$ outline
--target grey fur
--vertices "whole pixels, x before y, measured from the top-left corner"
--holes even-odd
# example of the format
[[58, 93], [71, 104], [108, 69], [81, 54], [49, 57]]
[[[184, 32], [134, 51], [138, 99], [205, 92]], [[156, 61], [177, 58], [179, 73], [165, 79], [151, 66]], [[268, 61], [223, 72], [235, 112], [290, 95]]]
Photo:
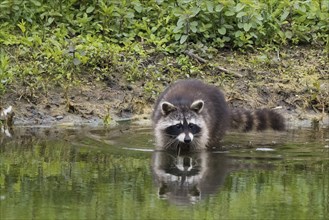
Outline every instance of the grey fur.
[[[278, 113], [269, 109], [259, 109], [253, 112], [239, 109], [230, 112], [222, 92], [214, 86], [205, 84], [199, 80], [190, 79], [188, 80], [182, 80], [175, 83], [170, 86], [161, 94], [156, 102], [152, 116], [153, 125], [155, 133], [156, 143], [158, 149], [171, 149], [175, 150], [180, 149], [190, 150], [197, 149], [203, 149], [217, 147], [224, 134], [230, 128], [238, 129], [245, 132], [254, 130], [261, 131], [270, 128], [280, 131], [285, 130], [284, 118]], [[196, 125], [200, 128], [200, 132], [193, 134], [185, 131], [178, 135], [168, 135], [166, 129], [175, 125], [185, 123], [191, 123]], [[189, 142], [190, 143], [186, 143], [186, 136]]]
[[[230, 115], [227, 104], [223, 95], [222, 92], [213, 86], [205, 84], [198, 80], [182, 80], [173, 84], [164, 91], [157, 100], [152, 117], [155, 133], [157, 143], [157, 147], [161, 149], [174, 148], [180, 145], [186, 147], [184, 143], [179, 143], [171, 137], [166, 136], [164, 129], [179, 122], [186, 118], [186, 120], [195, 122], [201, 129], [200, 135], [197, 135], [192, 142], [187, 147], [190, 148], [203, 149], [214, 146], [220, 141], [230, 125]], [[173, 104], [169, 109], [172, 110], [165, 114], [162, 107], [165, 102], [165, 109], [168, 109], [167, 103]]]

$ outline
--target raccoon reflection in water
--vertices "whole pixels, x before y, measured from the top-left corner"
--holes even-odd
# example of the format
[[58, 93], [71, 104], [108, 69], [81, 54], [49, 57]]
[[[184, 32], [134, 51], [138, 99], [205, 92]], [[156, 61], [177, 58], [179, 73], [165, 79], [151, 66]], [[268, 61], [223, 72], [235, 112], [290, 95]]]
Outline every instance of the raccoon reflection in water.
[[240, 109], [232, 111], [229, 109], [222, 92], [214, 86], [203, 83], [199, 80], [192, 79], [188, 80], [181, 80], [171, 85], [161, 94], [156, 102], [152, 116], [152, 120], [155, 133], [156, 143], [158, 149], [185, 151], [207, 149], [217, 147], [220, 141], [227, 130], [231, 128], [238, 129], [245, 132], [253, 130], [261, 131], [269, 128], [280, 131], [285, 130], [284, 118], [279, 114], [273, 110], [267, 109], [263, 109], [252, 112]]
[[156, 151], [153, 153], [152, 164], [152, 169], [154, 178], [158, 188], [158, 194], [160, 198], [167, 199], [171, 202], [180, 205], [192, 204], [197, 202], [208, 195], [216, 193], [220, 187], [224, 184], [225, 178], [227, 174], [230, 170], [229, 166], [228, 159], [225, 155], [208, 152], [203, 152], [190, 154], [186, 154], [178, 156], [169, 152], [161, 151]]

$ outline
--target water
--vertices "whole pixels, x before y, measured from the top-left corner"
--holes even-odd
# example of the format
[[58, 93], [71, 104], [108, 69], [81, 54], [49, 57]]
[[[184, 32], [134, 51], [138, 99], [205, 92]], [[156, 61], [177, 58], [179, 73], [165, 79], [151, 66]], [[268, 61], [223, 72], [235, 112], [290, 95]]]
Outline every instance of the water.
[[196, 153], [179, 157], [165, 152], [153, 152], [153, 138], [150, 128], [123, 126], [113, 129], [86, 129], [16, 128], [12, 138], [0, 136], [0, 191], [1, 219], [329, 219], [329, 129], [316, 131], [308, 130], [291, 130], [285, 133], [276, 133], [270, 132], [250, 134], [232, 133], [228, 134], [223, 143], [223, 151]]

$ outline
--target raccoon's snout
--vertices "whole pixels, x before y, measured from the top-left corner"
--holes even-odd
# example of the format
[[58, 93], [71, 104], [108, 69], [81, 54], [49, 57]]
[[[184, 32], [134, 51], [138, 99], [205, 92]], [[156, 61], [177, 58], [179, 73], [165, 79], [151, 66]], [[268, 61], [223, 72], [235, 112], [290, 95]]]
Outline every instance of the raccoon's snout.
[[193, 135], [190, 133], [181, 133], [181, 134], [177, 136], [177, 138], [180, 142], [188, 144], [192, 142], [193, 138]]
[[191, 142], [192, 141], [189, 135], [185, 135], [184, 142], [185, 143], [187, 144]]

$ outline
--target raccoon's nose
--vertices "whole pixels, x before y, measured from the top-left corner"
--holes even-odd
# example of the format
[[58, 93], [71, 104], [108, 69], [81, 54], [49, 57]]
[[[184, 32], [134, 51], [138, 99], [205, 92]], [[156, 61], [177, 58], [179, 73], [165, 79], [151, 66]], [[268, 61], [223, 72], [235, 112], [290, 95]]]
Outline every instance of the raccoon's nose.
[[191, 139], [189, 135], [185, 135], [184, 142], [184, 143], [188, 143], [187, 144], [191, 142]]

